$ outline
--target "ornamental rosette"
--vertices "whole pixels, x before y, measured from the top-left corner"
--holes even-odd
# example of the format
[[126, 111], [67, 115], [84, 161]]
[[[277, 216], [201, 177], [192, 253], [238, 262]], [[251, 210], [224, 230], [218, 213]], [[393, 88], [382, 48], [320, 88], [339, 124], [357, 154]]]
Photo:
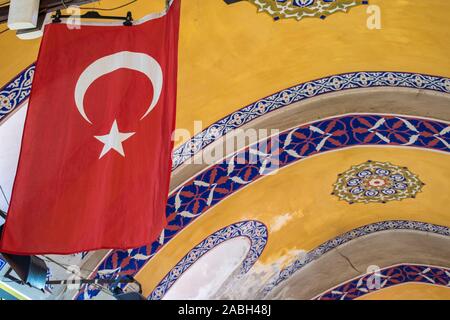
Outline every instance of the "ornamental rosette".
[[370, 161], [353, 166], [348, 170], [338, 175], [338, 180], [334, 183], [332, 194], [345, 201], [351, 204], [356, 203], [385, 203], [390, 201], [399, 200], [410, 198], [415, 198], [417, 193], [419, 193], [424, 185], [415, 174], [408, 170], [408, 168], [399, 166], [386, 162]]
[[2, 95], [0, 95], [0, 109], [6, 109], [8, 111], [12, 109], [12, 106], [10, 98], [6, 96]]
[[339, 12], [346, 12], [351, 8], [356, 6], [368, 4], [368, 0], [246, 0], [248, 1], [257, 7], [259, 12], [265, 12], [272, 16], [275, 20], [293, 18], [297, 20], [300, 20], [304, 18], [311, 17], [319, 18], [323, 19], [332, 14]]

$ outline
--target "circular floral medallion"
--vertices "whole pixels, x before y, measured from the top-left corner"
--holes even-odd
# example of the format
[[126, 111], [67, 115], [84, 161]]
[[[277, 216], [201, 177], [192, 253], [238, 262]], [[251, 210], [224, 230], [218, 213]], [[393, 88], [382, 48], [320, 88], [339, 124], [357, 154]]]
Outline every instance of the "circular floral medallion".
[[419, 178], [405, 167], [396, 166], [387, 162], [369, 161], [352, 167], [343, 173], [338, 175], [332, 194], [337, 196], [341, 200], [345, 200], [351, 204], [356, 203], [369, 203], [371, 202], [384, 203], [395, 200], [400, 200], [408, 198], [415, 198], [416, 194], [420, 192], [424, 183], [419, 180]]
[[11, 102], [9, 98], [3, 95], [0, 95], [0, 108], [5, 108], [7, 110], [11, 110], [12, 107]]
[[251, 3], [258, 7], [258, 11], [268, 13], [276, 20], [283, 18], [294, 18], [298, 20], [308, 17], [314, 17], [323, 19], [332, 14], [338, 12], [347, 12], [349, 8], [365, 4], [369, 4], [367, 0], [247, 0]]

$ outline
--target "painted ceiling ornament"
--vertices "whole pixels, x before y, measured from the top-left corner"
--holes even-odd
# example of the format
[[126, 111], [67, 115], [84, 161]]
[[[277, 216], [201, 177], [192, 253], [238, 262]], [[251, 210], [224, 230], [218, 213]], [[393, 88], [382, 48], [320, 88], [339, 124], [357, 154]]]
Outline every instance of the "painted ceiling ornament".
[[333, 190], [332, 195], [336, 195], [340, 200], [344, 200], [351, 204], [356, 203], [385, 203], [389, 201], [400, 200], [410, 198], [415, 198], [416, 194], [420, 191], [425, 184], [419, 180], [419, 178], [407, 168], [394, 165], [388, 162], [381, 162], [368, 160], [367, 162], [353, 166], [348, 170], [341, 174], [339, 174]]
[[369, 0], [246, 0], [258, 7], [258, 12], [265, 12], [271, 15], [275, 20], [293, 18], [299, 20], [309, 17], [312, 17], [324, 19], [328, 16], [337, 12], [347, 12], [350, 8], [361, 5], [367, 5]]

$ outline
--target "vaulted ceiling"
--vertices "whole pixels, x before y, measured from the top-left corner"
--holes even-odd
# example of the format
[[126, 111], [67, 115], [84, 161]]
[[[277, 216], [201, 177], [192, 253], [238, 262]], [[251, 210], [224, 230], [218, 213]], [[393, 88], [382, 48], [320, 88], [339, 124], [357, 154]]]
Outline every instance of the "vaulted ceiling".
[[[161, 299], [187, 269], [209, 251], [228, 239], [244, 237], [251, 242], [249, 254], [243, 259], [244, 269], [234, 268], [222, 272], [240, 273], [246, 291], [230, 278], [222, 284], [222, 297], [212, 290], [209, 297], [244, 298], [314, 298], [335, 287], [364, 276], [371, 265], [378, 265], [390, 280], [395, 275], [432, 273], [437, 285], [425, 281], [386, 288], [358, 298], [450, 298], [448, 275], [450, 264], [449, 240], [450, 214], [448, 207], [450, 134], [448, 128], [450, 117], [449, 3], [438, 0], [418, 1], [393, 1], [371, 0], [369, 5], [379, 7], [381, 14], [381, 29], [367, 28], [368, 6], [359, 2], [347, 12], [337, 12], [325, 18], [274, 19], [274, 15], [258, 12], [252, 0], [227, 4], [221, 0], [183, 0], [182, 4], [178, 80], [177, 129], [186, 129], [189, 133], [176, 142], [176, 156], [167, 211], [169, 226], [159, 240], [146, 248], [97, 254], [87, 263], [93, 270], [99, 260], [100, 277], [131, 273], [142, 284], [145, 296]], [[270, 175], [263, 174], [262, 163], [251, 165], [185, 164], [194, 152], [222, 147], [223, 139], [198, 140], [199, 132], [211, 133], [213, 127], [220, 136], [227, 130], [248, 129], [276, 129], [280, 130], [279, 171]], [[6, 85], [36, 61], [40, 40], [21, 41], [10, 30], [0, 34], [0, 86]], [[164, 8], [164, 1], [138, 1], [107, 13], [119, 16], [131, 10], [135, 19]], [[113, 8], [125, 2], [120, 0], [88, 4], [92, 8]], [[370, 194], [372, 184], [389, 184], [392, 188], [376, 196]], [[85, 288], [77, 298], [91, 298], [98, 294], [98, 288]], [[325, 266], [336, 264], [335, 277]], [[237, 155], [232, 152], [222, 157], [231, 159]], [[390, 250], [382, 251], [388, 243], [394, 244]], [[364, 176], [368, 172], [376, 178], [371, 180]], [[427, 266], [439, 268], [424, 272]], [[320, 285], [312, 287], [311, 278]], [[311, 290], [305, 292], [300, 284]], [[405, 178], [405, 189], [400, 185]]]

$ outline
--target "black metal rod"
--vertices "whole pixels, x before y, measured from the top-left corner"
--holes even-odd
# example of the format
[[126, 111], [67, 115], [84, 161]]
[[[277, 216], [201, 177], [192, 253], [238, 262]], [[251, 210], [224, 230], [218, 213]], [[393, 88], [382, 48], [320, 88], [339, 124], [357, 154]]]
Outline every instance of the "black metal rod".
[[121, 16], [104, 16], [95, 11], [89, 11], [82, 15], [62, 15], [60, 10], [57, 10], [55, 14], [50, 17], [54, 20], [51, 21], [54, 23], [59, 23], [61, 22], [61, 18], [68, 18], [89, 19], [93, 19], [114, 20], [123, 20], [125, 26], [131, 26], [133, 20], [132, 15], [130, 11], [128, 11], [126, 16], [125, 17]]

